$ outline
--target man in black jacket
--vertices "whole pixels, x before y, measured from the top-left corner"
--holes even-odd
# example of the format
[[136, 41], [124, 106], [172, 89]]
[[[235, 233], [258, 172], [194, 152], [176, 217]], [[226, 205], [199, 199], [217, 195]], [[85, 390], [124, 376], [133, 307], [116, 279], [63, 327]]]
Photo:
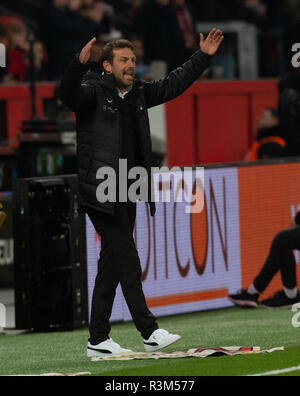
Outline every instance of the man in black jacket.
[[[194, 83], [209, 65], [211, 57], [216, 53], [224, 38], [221, 30], [213, 29], [206, 39], [201, 33], [200, 42], [201, 50], [196, 53], [181, 67], [172, 72], [164, 79], [158, 82], [148, 83], [135, 80], [136, 60], [132, 44], [126, 40], [118, 40], [108, 43], [103, 50], [101, 68], [93, 72], [89, 71], [89, 59], [95, 39], [91, 40], [83, 49], [79, 57], [77, 56], [64, 76], [60, 88], [60, 97], [76, 113], [77, 127], [78, 174], [81, 203], [101, 237], [101, 251], [99, 263], [99, 271], [96, 279], [93, 297], [89, 340], [87, 352], [89, 357], [116, 354], [127, 352], [109, 338], [110, 328], [110, 319], [117, 286], [121, 284], [122, 290], [136, 327], [143, 337], [145, 350], [149, 352], [161, 349], [179, 340], [181, 336], [170, 334], [165, 330], [159, 329], [155, 317], [148, 309], [142, 287], [141, 278], [141, 266], [133, 235], [136, 213], [136, 203], [109, 200], [105, 202], [97, 198], [97, 187], [99, 183], [99, 171], [105, 167], [113, 169], [118, 178], [119, 172], [118, 167], [120, 159], [126, 159], [129, 168], [137, 166], [144, 167], [151, 181], [152, 152], [149, 121], [147, 109], [161, 104], [178, 96]], [[155, 215], [155, 203], [151, 201], [151, 183], [148, 182], [148, 193], [151, 215]]]

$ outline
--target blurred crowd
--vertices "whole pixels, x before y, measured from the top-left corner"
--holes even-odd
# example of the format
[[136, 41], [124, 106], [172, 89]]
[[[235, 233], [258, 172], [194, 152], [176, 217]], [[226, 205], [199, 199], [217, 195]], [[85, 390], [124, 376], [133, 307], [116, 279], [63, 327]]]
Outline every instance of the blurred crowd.
[[[260, 56], [260, 77], [281, 77], [279, 85], [280, 97], [278, 109], [266, 108], [262, 114], [257, 126], [257, 136], [247, 160], [255, 160], [290, 155], [300, 155], [300, 68], [291, 68], [291, 45], [300, 41], [300, 0], [95, 0], [2, 0], [0, 7], [0, 43], [5, 44], [7, 68], [0, 68], [0, 84], [20, 83], [32, 80], [33, 72], [37, 81], [59, 81], [71, 60], [92, 37], [98, 38], [92, 50], [91, 65], [98, 66], [104, 44], [110, 40], [123, 37], [133, 41], [137, 58], [137, 78], [148, 80], [159, 79], [188, 59], [199, 46], [199, 38], [196, 32], [196, 23], [207, 22], [245, 21], [256, 26], [259, 33], [258, 39]], [[221, 57], [227, 58], [223, 78], [237, 78], [236, 50], [237, 40], [228, 34], [215, 64], [219, 65]], [[35, 3], [35, 13], [30, 8], [25, 16], [18, 5]], [[286, 66], [284, 73], [274, 66], [284, 61]], [[212, 71], [205, 78], [216, 78]], [[278, 53], [279, 46], [283, 49]]]
[[300, 37], [300, 4], [298, 0], [211, 0], [207, 1], [197, 0], [114, 0], [51, 0], [41, 1], [37, 19], [38, 31], [34, 31], [34, 38], [30, 37], [30, 30], [21, 18], [15, 15], [8, 15], [0, 12], [0, 43], [5, 44], [7, 51], [7, 69], [0, 69], [0, 82], [4, 83], [28, 81], [30, 77], [30, 59], [34, 60], [37, 80], [59, 81], [69, 62], [88, 40], [96, 36], [97, 42], [93, 49], [92, 60], [99, 61], [103, 44], [112, 39], [123, 37], [131, 39], [135, 44], [138, 60], [137, 70], [139, 78], [150, 79], [159, 78], [185, 61], [198, 47], [198, 36], [196, 32], [196, 23], [203, 21], [216, 21], [243, 20], [256, 25], [260, 30], [269, 29], [280, 29], [287, 45]]

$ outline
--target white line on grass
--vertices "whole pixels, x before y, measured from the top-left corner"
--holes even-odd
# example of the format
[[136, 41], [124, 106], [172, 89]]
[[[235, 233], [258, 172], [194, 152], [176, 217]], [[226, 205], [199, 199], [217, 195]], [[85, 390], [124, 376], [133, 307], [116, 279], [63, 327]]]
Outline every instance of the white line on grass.
[[263, 373], [256, 374], [252, 375], [247, 375], [250, 376], [258, 377], [261, 376], [268, 376], [284, 374], [289, 373], [296, 371], [300, 371], [300, 365], [298, 366], [292, 367], [284, 369], [271, 371]]

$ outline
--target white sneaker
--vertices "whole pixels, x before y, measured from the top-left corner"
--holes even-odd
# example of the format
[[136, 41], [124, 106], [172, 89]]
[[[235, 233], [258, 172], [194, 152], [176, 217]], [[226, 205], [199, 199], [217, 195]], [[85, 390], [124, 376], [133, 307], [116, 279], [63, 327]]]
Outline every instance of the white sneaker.
[[148, 340], [144, 340], [144, 345], [146, 353], [147, 352], [154, 352], [164, 348], [180, 340], [182, 336], [171, 334], [167, 331], [163, 329], [159, 329], [155, 331], [154, 331]]
[[92, 345], [88, 342], [87, 349], [87, 357], [91, 358], [94, 357], [100, 357], [111, 356], [129, 353], [133, 353], [132, 352], [131, 350], [122, 348], [116, 343], [111, 339], [109, 339], [97, 345]]

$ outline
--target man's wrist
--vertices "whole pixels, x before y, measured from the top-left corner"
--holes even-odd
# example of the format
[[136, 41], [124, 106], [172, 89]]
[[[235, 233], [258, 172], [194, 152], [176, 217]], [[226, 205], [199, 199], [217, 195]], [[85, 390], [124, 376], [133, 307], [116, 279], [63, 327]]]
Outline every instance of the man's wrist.
[[74, 65], [78, 71], [82, 71], [83, 73], [88, 71], [89, 69], [89, 62], [85, 64], [80, 61], [80, 54], [77, 54], [75, 57], [74, 61]]

